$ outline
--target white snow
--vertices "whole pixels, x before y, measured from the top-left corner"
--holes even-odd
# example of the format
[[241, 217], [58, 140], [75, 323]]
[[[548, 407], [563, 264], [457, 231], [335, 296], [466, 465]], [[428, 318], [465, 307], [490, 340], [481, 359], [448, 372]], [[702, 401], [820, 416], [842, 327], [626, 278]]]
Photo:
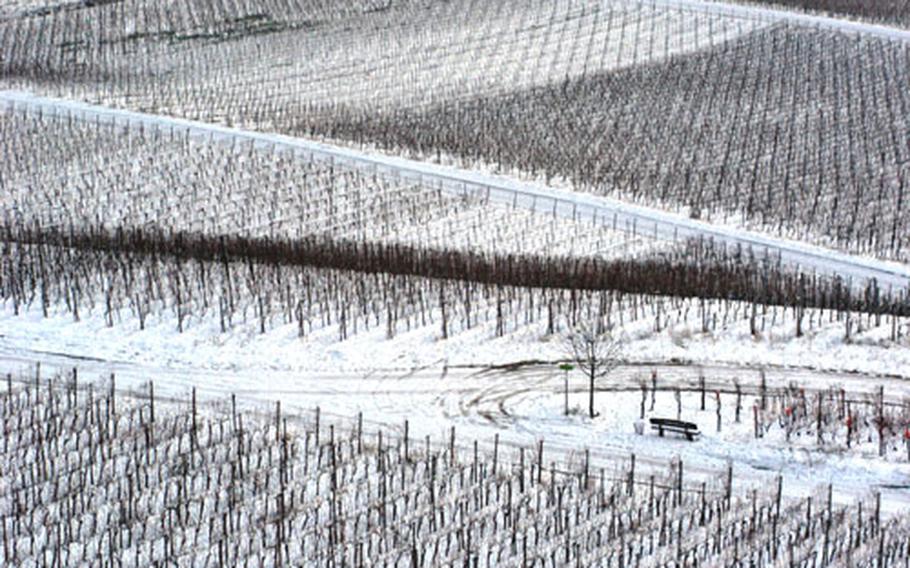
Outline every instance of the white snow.
[[[756, 385], [759, 367], [766, 367], [769, 386], [783, 386], [792, 381], [822, 389], [838, 383], [854, 393], [870, 392], [883, 383], [890, 399], [909, 395], [910, 346], [906, 338], [892, 343], [889, 324], [856, 334], [852, 343], [844, 343], [842, 323], [825, 324], [795, 339], [792, 322], [779, 315], [777, 325], [758, 340], [749, 336], [748, 321], [731, 322], [726, 328], [707, 334], [682, 324], [654, 333], [649, 317], [623, 326], [628, 362], [602, 384], [634, 389], [626, 393], [600, 393], [596, 403], [604, 415], [591, 423], [582, 413], [562, 416], [563, 377], [554, 363], [517, 371], [491, 370], [488, 366], [532, 360], [554, 361], [564, 356], [558, 337], [546, 337], [542, 324], [529, 326], [497, 339], [492, 322], [442, 340], [434, 326], [420, 327], [387, 340], [382, 329], [360, 333], [341, 343], [334, 329], [321, 330], [305, 340], [298, 339], [294, 325], [277, 328], [262, 335], [240, 326], [229, 334], [218, 334], [217, 322], [197, 321], [180, 335], [170, 318], [151, 318], [144, 332], [128, 320], [107, 328], [102, 315], [84, 314], [79, 322], [59, 313], [45, 320], [36, 308], [15, 317], [7, 307], [0, 315], [0, 360], [5, 370], [23, 370], [39, 360], [45, 370], [79, 368], [82, 380], [104, 380], [115, 372], [118, 388], [142, 391], [150, 379], [161, 396], [185, 397], [192, 386], [209, 399], [221, 399], [234, 392], [245, 404], [268, 405], [279, 399], [289, 412], [307, 412], [319, 406], [326, 415], [348, 421], [360, 411], [373, 426], [399, 427], [408, 419], [412, 431], [443, 440], [448, 427], [455, 426], [463, 443], [475, 438], [487, 446], [497, 432], [505, 445], [530, 444], [542, 438], [555, 457], [570, 458], [587, 446], [600, 464], [624, 460], [634, 451], [644, 467], [663, 468], [673, 455], [690, 464], [693, 475], [710, 475], [733, 462], [738, 478], [757, 481], [782, 473], [789, 493], [802, 495], [825, 483], [835, 483], [840, 500], [848, 500], [876, 487], [884, 488], [887, 507], [900, 508], [910, 501], [909, 490], [892, 488], [910, 484], [910, 468], [899, 452], [882, 461], [868, 445], [846, 452], [783, 443], [778, 434], [756, 441], [751, 438], [751, 403], [746, 401], [742, 425], [732, 425], [730, 396], [724, 395], [725, 432], [715, 435], [713, 399], [705, 412], [695, 411], [696, 394], [684, 395], [684, 417], [694, 417], [706, 435], [700, 443], [635, 436], [632, 423], [638, 418], [640, 395], [636, 386], [656, 368], [661, 381], [693, 383], [700, 373], [714, 382]], [[582, 377], [572, 377], [571, 406], [583, 409], [587, 400]], [[669, 393], [659, 393], [657, 411], [648, 415], [675, 414], [675, 401]], [[659, 364], [673, 360], [690, 361], [690, 365]]]

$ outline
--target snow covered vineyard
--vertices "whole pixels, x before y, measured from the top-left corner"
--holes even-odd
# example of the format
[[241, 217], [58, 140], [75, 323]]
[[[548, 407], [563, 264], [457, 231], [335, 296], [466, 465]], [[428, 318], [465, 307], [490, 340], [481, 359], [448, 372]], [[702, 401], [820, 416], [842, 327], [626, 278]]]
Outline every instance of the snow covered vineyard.
[[[771, 17], [736, 18], [655, 2], [553, 3], [544, 1], [456, 4], [410, 0], [391, 5], [375, 0], [356, 0], [342, 4], [317, 0], [295, 0], [290, 7], [280, 0], [229, 2], [218, 0], [207, 4], [204, 10], [185, 0], [171, 11], [155, 3], [109, 4], [92, 11], [95, 21], [87, 26], [82, 13], [62, 10], [0, 21], [0, 46], [11, 55], [0, 64], [14, 86], [32, 84], [42, 74], [64, 74], [70, 79], [50, 88], [54, 92], [74, 99], [127, 104], [128, 108], [159, 109], [168, 114], [215, 122], [268, 126], [281, 131], [293, 126], [299, 111], [345, 106], [380, 111], [403, 105], [425, 105], [466, 94], [503, 93], [589, 73], [645, 64], [722, 43], [775, 22]], [[66, 48], [46, 44], [25, 49], [15, 42], [28, 33], [40, 33]], [[74, 53], [86, 63], [82, 69], [69, 66]], [[262, 115], [255, 110], [264, 102], [272, 108]], [[250, 91], [249, 80], [255, 80], [260, 88]], [[15, 76], [16, 69], [34, 70]]]
[[594, 220], [568, 216], [542, 200], [539, 207], [517, 207], [505, 200], [491, 200], [489, 192], [455, 190], [433, 179], [414, 179], [380, 168], [359, 167], [340, 157], [308, 154], [286, 144], [263, 144], [261, 140], [230, 134], [216, 142], [204, 132], [136, 122], [97, 122], [94, 116], [71, 113], [64, 107], [58, 116], [49, 107], [24, 104], [0, 114], [0, 143], [4, 155], [11, 157], [0, 165], [4, 189], [0, 202], [3, 218], [39, 227], [81, 231], [105, 228], [142, 229], [224, 236], [282, 239], [312, 236], [508, 254], [532, 253], [546, 248], [553, 255], [614, 257], [669, 248], [641, 229], [609, 219]]
[[[877, 327], [886, 315], [895, 341], [904, 330], [900, 320], [909, 313], [901, 277], [896, 289], [877, 287], [854, 294], [847, 281], [808, 280], [768, 263], [767, 250], [755, 257], [742, 248], [663, 239], [670, 226], [639, 231], [633, 213], [585, 216], [567, 193], [565, 199], [539, 198], [516, 191], [507, 199], [491, 197], [491, 190], [456, 191], [431, 175], [370, 167], [335, 156], [334, 150], [306, 152], [309, 142], [279, 137], [273, 145], [257, 134], [182, 123], [61, 101], [9, 95], [7, 110], [0, 117], [3, 192], [0, 199], [5, 249], [0, 295], [15, 314], [35, 308], [45, 317], [63, 310], [77, 320], [102, 311], [106, 325], [145, 329], [147, 320], [173, 316], [173, 327], [182, 333], [189, 326], [214, 324], [223, 335], [241, 321], [262, 333], [295, 323], [300, 338], [324, 329], [340, 340], [373, 329], [384, 330], [387, 338], [411, 329], [438, 329], [442, 338], [493, 321], [497, 338], [544, 321], [548, 335], [560, 330], [564, 318], [594, 313], [610, 325], [631, 308], [631, 321], [648, 305], [657, 330], [699, 317], [704, 331], [718, 327], [714, 300], [726, 302], [721, 321], [749, 319], [753, 336], [765, 331], [769, 305], [794, 308], [798, 335], [806, 308], [835, 310], [849, 340], [853, 311], [874, 314]], [[844, 262], [861, 274], [887, 276], [891, 269], [848, 257]], [[749, 301], [752, 309], [738, 304], [730, 313], [730, 299]], [[711, 301], [694, 307], [692, 297]], [[775, 307], [770, 326], [778, 321]]]
[[[349, 567], [910, 568], [910, 28], [909, 0], [659, 0], [0, 0], [0, 566]], [[667, 421], [683, 424], [694, 439], [651, 430]]]
[[[910, 47], [906, 31], [881, 34], [872, 26], [790, 14], [691, 1], [478, 2], [457, 4], [411, 0], [388, 5], [367, 0], [339, 7], [315, 0], [300, 0], [289, 11], [279, 2], [209, 2], [203, 11], [187, 0], [166, 11], [153, 2], [131, 0], [129, 9], [119, 2], [94, 5], [92, 10], [59, 10], [0, 20], [0, 40], [7, 55], [0, 63], [0, 87], [134, 110], [292, 136], [306, 136], [435, 160], [564, 182], [577, 189], [673, 211], [678, 230], [693, 226], [687, 215], [753, 228], [774, 236], [899, 261], [909, 258], [904, 195], [908, 186], [907, 64]], [[41, 45], [25, 48], [24, 37], [42, 37]], [[891, 266], [904, 279], [887, 283], [906, 285], [907, 272]], [[638, 228], [652, 230], [654, 216]], [[736, 231], [721, 231], [726, 241]]]
[[80, 384], [75, 376], [47, 378], [8, 379], [0, 403], [3, 426], [0, 496], [3, 564], [20, 566], [75, 565], [278, 566], [282, 565], [415, 566], [687, 566], [702, 565], [801, 566], [836, 565], [898, 567], [910, 562], [910, 518], [884, 514], [877, 496], [846, 506], [836, 505], [826, 487], [804, 499], [784, 498], [780, 483], [762, 487], [741, 486], [729, 472], [719, 471], [712, 482], [690, 482], [684, 461], [667, 462], [663, 474], [640, 474], [632, 461], [607, 470], [593, 467], [585, 457], [561, 464], [549, 459], [545, 444], [523, 448], [493, 446], [493, 451], [466, 450], [454, 436], [441, 440], [417, 439], [404, 430], [373, 429], [356, 416], [330, 423], [318, 414], [288, 415], [278, 404], [271, 412], [242, 412], [228, 399], [217, 405], [197, 403], [195, 396], [182, 400], [156, 398], [151, 387], [141, 395], [117, 392], [112, 383]]
[[[277, 239], [321, 236], [334, 240], [413, 245], [423, 250], [441, 248], [496, 255], [546, 252], [547, 257], [613, 258], [673, 250], [678, 257], [692, 252], [678, 245], [696, 239], [738, 259], [744, 254], [754, 266], [776, 262], [779, 267], [801, 267], [824, 276], [838, 275], [857, 288], [873, 286], [876, 300], [883, 291], [891, 302], [903, 302], [907, 281], [904, 267], [764, 237], [721, 230], [650, 210], [624, 206], [612, 202], [544, 191], [461, 172], [451, 175], [410, 161], [371, 156], [284, 137], [272, 137], [201, 124], [8, 93], [1, 96], [7, 107], [8, 153], [27, 157], [8, 161], [9, 192], [3, 201], [6, 223], [46, 231], [142, 230]], [[198, 155], [190, 136], [208, 133], [209, 142]], [[126, 152], [105, 152], [118, 142], [125, 143]], [[133, 160], [136, 152], [146, 157], [142, 167]], [[216, 134], [228, 147], [210, 143]], [[74, 184], [70, 176], [77, 171], [79, 180]], [[48, 139], [56, 129], [61, 135]]]

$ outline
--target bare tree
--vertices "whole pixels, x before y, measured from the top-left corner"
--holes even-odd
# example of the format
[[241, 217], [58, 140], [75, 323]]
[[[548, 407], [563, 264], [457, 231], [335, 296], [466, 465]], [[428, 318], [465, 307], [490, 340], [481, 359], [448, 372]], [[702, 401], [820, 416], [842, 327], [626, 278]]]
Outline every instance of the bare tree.
[[578, 367], [589, 379], [589, 414], [591, 418], [595, 417], [594, 401], [595, 385], [597, 380], [606, 376], [618, 366], [623, 348], [623, 344], [619, 337], [613, 334], [612, 327], [603, 327], [591, 322], [577, 322], [565, 337], [565, 350]]

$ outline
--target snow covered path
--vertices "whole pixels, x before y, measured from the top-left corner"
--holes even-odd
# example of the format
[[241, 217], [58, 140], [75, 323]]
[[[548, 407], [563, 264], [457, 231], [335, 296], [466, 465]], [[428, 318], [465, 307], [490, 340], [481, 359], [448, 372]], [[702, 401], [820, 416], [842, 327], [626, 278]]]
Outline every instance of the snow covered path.
[[875, 278], [882, 289], [903, 290], [910, 284], [910, 266], [855, 256], [803, 243], [698, 221], [679, 215], [603, 197], [551, 188], [537, 184], [392, 156], [365, 152], [283, 135], [248, 131], [211, 124], [109, 108], [79, 102], [35, 96], [24, 92], [0, 91], [0, 109], [30, 109], [48, 114], [105, 124], [131, 125], [185, 132], [189, 135], [230, 143], [245, 143], [264, 148], [278, 147], [294, 151], [311, 160], [365, 169], [378, 173], [437, 187], [456, 194], [467, 193], [486, 195], [493, 201], [542, 212], [609, 225], [641, 235], [672, 241], [693, 237], [702, 237], [722, 246], [751, 251], [759, 258], [767, 258], [823, 275], [838, 274], [858, 285]]

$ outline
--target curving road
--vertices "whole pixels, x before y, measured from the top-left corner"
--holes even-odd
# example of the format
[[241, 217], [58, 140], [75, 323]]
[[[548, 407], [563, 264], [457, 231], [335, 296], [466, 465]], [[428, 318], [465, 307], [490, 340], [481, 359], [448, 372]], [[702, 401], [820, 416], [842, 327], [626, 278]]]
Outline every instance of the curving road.
[[374, 173], [436, 186], [448, 192], [460, 194], [468, 193], [485, 196], [491, 201], [615, 227], [641, 235], [669, 241], [700, 237], [724, 247], [753, 253], [756, 257], [828, 276], [837, 274], [859, 286], [874, 278], [882, 290], [903, 291], [910, 285], [910, 266], [851, 255], [803, 243], [698, 221], [676, 214], [622, 202], [615, 199], [557, 189], [533, 183], [376, 153], [370, 153], [286, 135], [249, 131], [183, 119], [110, 108], [73, 101], [37, 96], [24, 92], [0, 91], [0, 109], [19, 111], [32, 110], [46, 115], [66, 117], [98, 123], [132, 125], [184, 132], [190, 136], [231, 143], [242, 142], [265, 148], [278, 147], [295, 152], [307, 159], [368, 170]]

